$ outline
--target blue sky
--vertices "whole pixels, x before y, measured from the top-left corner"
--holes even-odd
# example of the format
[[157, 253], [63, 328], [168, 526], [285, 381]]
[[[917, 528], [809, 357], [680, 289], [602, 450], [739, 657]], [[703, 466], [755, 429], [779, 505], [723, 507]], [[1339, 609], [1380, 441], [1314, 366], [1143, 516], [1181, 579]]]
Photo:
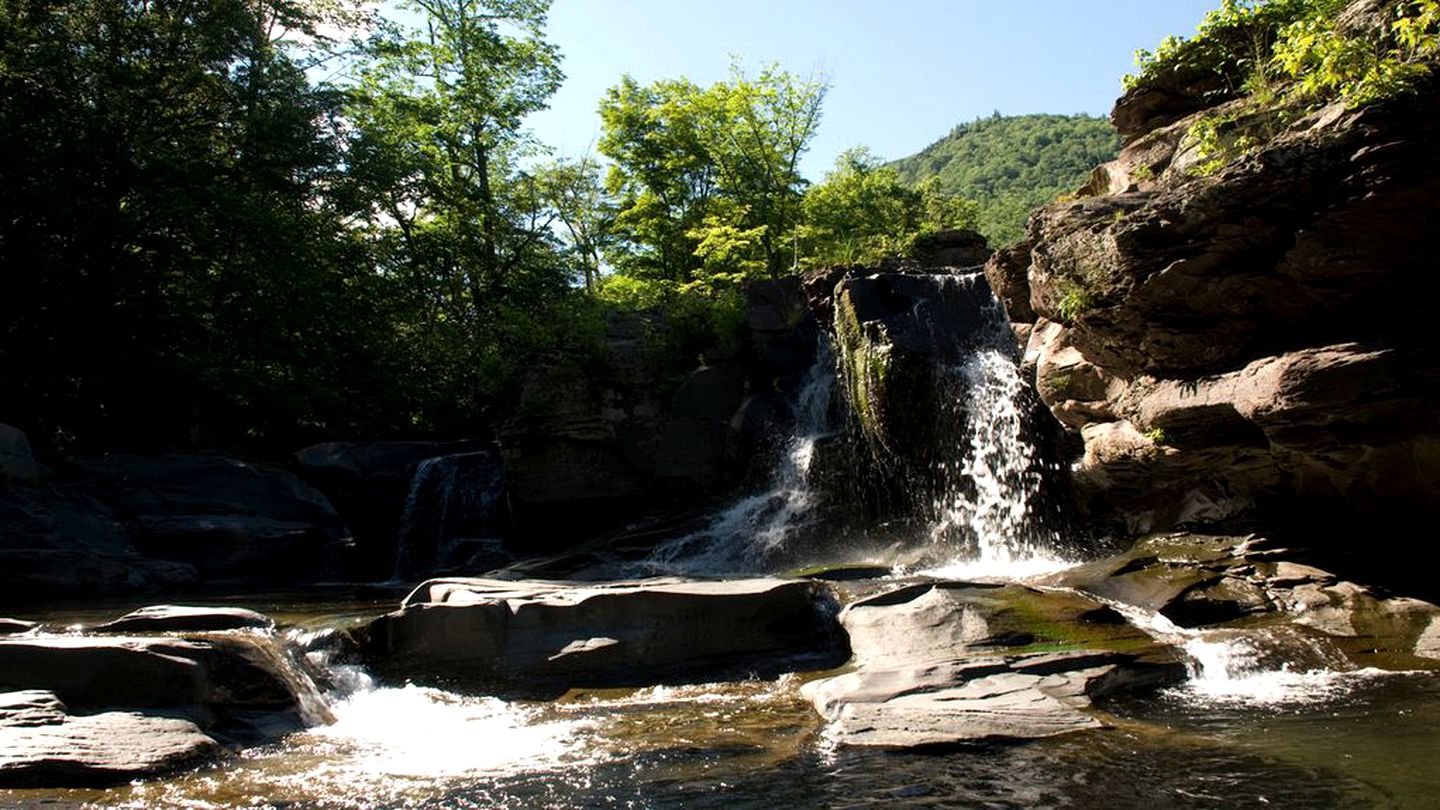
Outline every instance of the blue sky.
[[1106, 114], [1120, 91], [1119, 78], [1132, 68], [1135, 48], [1155, 46], [1167, 33], [1190, 35], [1206, 11], [1220, 4], [1217, 0], [684, 0], [554, 0], [547, 35], [562, 51], [567, 79], [547, 110], [528, 120], [538, 138], [569, 157], [584, 154], [598, 136], [597, 106], [603, 92], [627, 72], [641, 82], [683, 76], [703, 85], [726, 77], [733, 53], [750, 67], [773, 61], [796, 74], [824, 73], [831, 83], [820, 130], [804, 165], [806, 175], [817, 181], [842, 150], [864, 144], [885, 158], [903, 158], [945, 135], [953, 125], [998, 111], [1006, 115], [1043, 112]]

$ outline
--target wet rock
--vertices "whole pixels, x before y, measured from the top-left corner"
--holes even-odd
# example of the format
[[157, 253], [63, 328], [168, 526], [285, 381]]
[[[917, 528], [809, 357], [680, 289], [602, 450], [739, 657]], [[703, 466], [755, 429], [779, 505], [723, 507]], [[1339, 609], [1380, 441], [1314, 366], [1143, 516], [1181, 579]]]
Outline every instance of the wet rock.
[[956, 365], [973, 350], [992, 341], [998, 318], [996, 301], [982, 275], [921, 275], [890, 273], [845, 279], [836, 287], [834, 297], [835, 331], [849, 392], [862, 432], [882, 453], [904, 464], [927, 467], [939, 443], [935, 434], [943, 406], [939, 398], [956, 396], [940, 380], [946, 367]]
[[225, 749], [190, 720], [174, 717], [151, 716], [133, 712], [109, 712], [74, 716], [52, 692], [38, 690], [0, 693], [0, 787], [102, 787], [163, 773], [220, 756]]
[[766, 579], [728, 581], [644, 580], [601, 584], [470, 579], [436, 579], [422, 585], [404, 601], [402, 609], [373, 621], [363, 633], [363, 656], [373, 669], [384, 676], [505, 694], [554, 696], [572, 687], [596, 687], [730, 679], [738, 676], [824, 668], [844, 660], [845, 650], [834, 621], [834, 603], [825, 586], [811, 581]]
[[19, 482], [32, 482], [40, 478], [40, 469], [33, 456], [26, 435], [21, 431], [8, 425], [0, 424], [0, 481], [9, 480]]
[[292, 731], [327, 720], [329, 714], [313, 685], [267, 638], [233, 637], [192, 638], [44, 636], [0, 638], [0, 691], [41, 690], [52, 692], [71, 709], [86, 712], [129, 710], [181, 712], [210, 729], [242, 740], [268, 736], [260, 731], [283, 728]]
[[274, 620], [260, 613], [242, 608], [169, 605], [157, 605], [140, 608], [112, 621], [90, 628], [95, 632], [135, 634], [201, 632], [247, 629], [270, 630], [275, 626]]
[[17, 634], [29, 632], [35, 629], [38, 625], [32, 622], [8, 618], [0, 618], [0, 636]]
[[1021, 586], [997, 586], [927, 580], [854, 602], [840, 615], [853, 647], [852, 671], [804, 685], [802, 691], [829, 722], [830, 738], [847, 745], [894, 747], [932, 746], [986, 739], [1030, 739], [1103, 726], [1102, 721], [1088, 710], [1091, 695], [1172, 681], [1184, 673], [1169, 651], [1136, 629], [1105, 615], [1100, 604], [1075, 595], [1035, 591]]
[[1434, 642], [1440, 607], [1418, 599], [1385, 595], [1313, 566], [1284, 559], [1295, 553], [1259, 538], [1178, 533], [1145, 537], [1127, 552], [1050, 575], [1043, 584], [1071, 588], [1147, 613], [1157, 613], [1180, 627], [1196, 629], [1243, 628], [1249, 631], [1288, 632], [1287, 628], [1304, 628], [1350, 665], [1389, 668], [1430, 667], [1437, 653]]

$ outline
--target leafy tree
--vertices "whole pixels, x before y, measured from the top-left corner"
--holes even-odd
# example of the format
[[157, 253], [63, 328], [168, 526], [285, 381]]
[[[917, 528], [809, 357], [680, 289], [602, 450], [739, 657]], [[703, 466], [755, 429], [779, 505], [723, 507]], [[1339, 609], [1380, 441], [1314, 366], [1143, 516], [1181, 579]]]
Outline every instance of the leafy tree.
[[899, 173], [863, 147], [844, 152], [823, 182], [809, 189], [804, 200], [805, 225], [802, 231], [805, 257], [810, 264], [872, 263], [886, 257], [907, 255], [917, 237], [924, 233], [953, 228], [974, 228], [979, 207], [974, 202], [940, 192], [938, 178], [932, 177], [916, 187], [902, 183]]
[[39, 439], [167, 445], [208, 440], [211, 434], [273, 436], [325, 421], [327, 408], [352, 388], [334, 372], [338, 355], [358, 369], [380, 361], [359, 343], [346, 316], [367, 289], [350, 271], [334, 210], [323, 200], [339, 166], [335, 94], [307, 82], [303, 70], [317, 54], [315, 37], [329, 11], [309, 4], [247, 0], [69, 0], [18, 0], [0, 5], [0, 217], [0, 265], [7, 270], [0, 310], [0, 376], [7, 380], [7, 417], [28, 426]]
[[599, 148], [613, 163], [606, 185], [617, 197], [615, 265], [625, 273], [680, 281], [721, 269], [779, 274], [786, 266], [786, 249], [798, 217], [804, 182], [797, 167], [817, 128], [826, 85], [818, 79], [802, 80], [770, 66], [751, 79], [736, 67], [729, 80], [703, 89], [685, 80], [663, 80], [644, 88], [628, 77], [608, 92], [601, 105], [603, 133]]
[[412, 0], [405, 7], [421, 15], [422, 29], [387, 24], [370, 44], [346, 114], [353, 127], [346, 159], [350, 168], [346, 193], [358, 231], [367, 235], [370, 254], [381, 276], [397, 279], [409, 306], [414, 340], [425, 349], [414, 359], [432, 388], [426, 401], [447, 401], [461, 411], [485, 408], [505, 392], [521, 353], [547, 339], [546, 310], [566, 298], [570, 289], [567, 268], [556, 252], [553, 225], [556, 217], [541, 179], [520, 171], [517, 164], [532, 146], [521, 126], [525, 115], [542, 109], [562, 79], [557, 50], [541, 37], [550, 0]]

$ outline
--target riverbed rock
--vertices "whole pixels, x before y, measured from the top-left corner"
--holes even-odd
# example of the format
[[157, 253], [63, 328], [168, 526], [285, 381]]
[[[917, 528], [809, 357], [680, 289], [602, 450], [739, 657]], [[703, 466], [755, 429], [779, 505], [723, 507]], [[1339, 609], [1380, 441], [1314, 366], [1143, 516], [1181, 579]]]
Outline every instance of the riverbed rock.
[[225, 749], [189, 719], [115, 711], [73, 716], [55, 694], [41, 689], [0, 693], [0, 787], [101, 787], [157, 775], [219, 756]]
[[846, 657], [843, 638], [834, 622], [835, 604], [828, 590], [820, 583], [802, 580], [759, 579], [726, 581], [660, 579], [599, 583], [436, 578], [423, 584], [405, 600], [400, 610], [375, 620], [361, 633], [363, 657], [381, 676], [503, 694], [553, 696], [573, 687], [596, 687], [718, 680], [832, 666]]
[[1023, 740], [1100, 727], [1105, 723], [1089, 710], [1091, 697], [1113, 691], [1174, 681], [1184, 673], [1171, 652], [1143, 633], [1111, 616], [1101, 603], [1073, 594], [1044, 592], [1017, 585], [1002, 586], [950, 581], [920, 581], [854, 602], [840, 614], [854, 654], [849, 672], [805, 684], [801, 691], [828, 721], [828, 738], [845, 745], [889, 747], [933, 746], [989, 739]]
[[0, 635], [12, 635], [29, 632], [38, 627], [37, 623], [9, 618], [0, 618]]
[[111, 621], [89, 628], [94, 632], [131, 634], [205, 632], [248, 629], [253, 630], [273, 630], [276, 622], [263, 614], [243, 608], [176, 605], [154, 605], [140, 608]]
[[1440, 627], [1440, 607], [1419, 599], [1392, 595], [1344, 580], [1318, 567], [1294, 560], [1304, 553], [1260, 537], [1172, 533], [1144, 537], [1126, 552], [1072, 568], [1041, 580], [1044, 585], [1073, 588], [1114, 604], [1125, 605], [1142, 615], [1155, 614], [1188, 630], [1302, 628], [1337, 652], [1337, 657], [1354, 666], [1375, 666], [1388, 669], [1435, 668], [1440, 660], [1434, 642]]

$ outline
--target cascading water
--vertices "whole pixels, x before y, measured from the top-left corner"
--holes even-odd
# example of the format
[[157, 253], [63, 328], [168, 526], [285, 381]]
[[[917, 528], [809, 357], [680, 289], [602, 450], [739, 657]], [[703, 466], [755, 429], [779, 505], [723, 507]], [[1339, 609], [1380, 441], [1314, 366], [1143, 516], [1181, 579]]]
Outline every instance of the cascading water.
[[[1072, 564], [1053, 554], [1057, 535], [1046, 527], [1039, 511], [1043, 481], [1041, 460], [1027, 406], [1029, 392], [1018, 365], [1014, 337], [1000, 302], [992, 295], [985, 313], [989, 316], [971, 352], [960, 364], [936, 370], [942, 396], [941, 419], [951, 422], [937, 430], [937, 436], [955, 436], [954, 452], [937, 463], [938, 487], [929, 521], [930, 560], [940, 563], [931, 573], [956, 577], [1023, 577], [1057, 570]], [[959, 276], [962, 283], [983, 284], [982, 273]]]
[[405, 503], [397, 538], [395, 578], [401, 580], [424, 576], [446, 567], [487, 568], [501, 562], [502, 552], [494, 536], [496, 516], [503, 494], [503, 468], [491, 453], [479, 451], [441, 456], [424, 460], [416, 468]]
[[810, 478], [817, 443], [834, 432], [830, 422], [831, 401], [836, 379], [834, 356], [823, 336], [818, 343], [816, 360], [807, 373], [793, 405], [791, 431], [766, 491], [745, 497], [711, 518], [704, 528], [657, 546], [646, 565], [659, 572], [719, 574], [762, 570], [766, 561], [785, 547], [787, 541], [811, 521], [819, 499]]

